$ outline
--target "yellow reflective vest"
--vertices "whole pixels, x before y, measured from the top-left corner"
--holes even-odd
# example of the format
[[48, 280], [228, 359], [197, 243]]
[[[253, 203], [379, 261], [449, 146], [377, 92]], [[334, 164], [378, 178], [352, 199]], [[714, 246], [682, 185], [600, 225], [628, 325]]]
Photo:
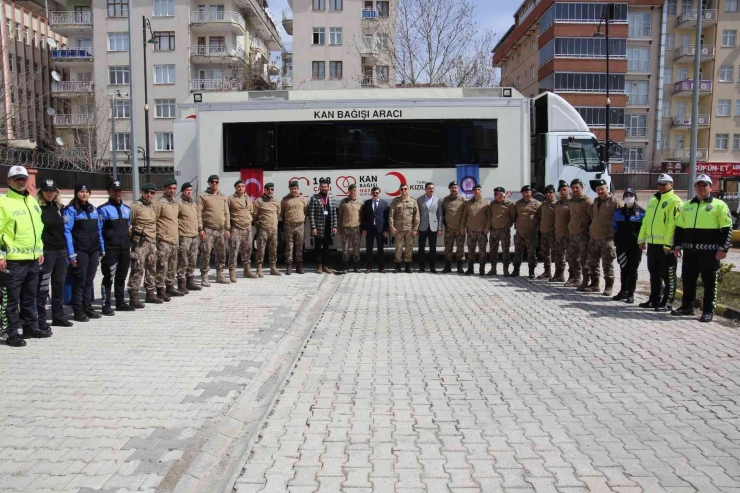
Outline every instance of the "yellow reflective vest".
[[674, 243], [674, 249], [679, 249], [697, 251], [728, 251], [731, 245], [732, 227], [732, 218], [728, 207], [724, 201], [715, 198], [710, 195], [707, 199], [701, 201], [695, 198], [684, 204], [676, 222], [676, 227]]
[[646, 214], [641, 227], [638, 238], [638, 243], [658, 244], [663, 246], [667, 249], [672, 249], [675, 229], [675, 222], [683, 203], [680, 198], [676, 196], [673, 190], [662, 194], [656, 193], [650, 200], [646, 209]]
[[43, 244], [42, 239], [43, 224], [41, 218], [41, 210], [36, 199], [26, 191], [22, 194], [10, 188], [6, 195], [0, 197], [0, 259], [15, 260], [34, 260], [43, 254]]

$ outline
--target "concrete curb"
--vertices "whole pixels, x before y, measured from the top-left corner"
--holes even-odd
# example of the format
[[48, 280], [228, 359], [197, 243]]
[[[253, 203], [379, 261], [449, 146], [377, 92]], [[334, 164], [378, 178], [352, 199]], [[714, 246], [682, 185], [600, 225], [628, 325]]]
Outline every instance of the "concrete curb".
[[[740, 320], [740, 311], [729, 307], [727, 307], [721, 304], [717, 304], [714, 311], [715, 314], [722, 317], [727, 319], [736, 321]], [[677, 301], [683, 297], [683, 293], [681, 289], [676, 289], [675, 298]], [[694, 302], [694, 307], [701, 307], [701, 299], [697, 298]]]
[[279, 394], [279, 390], [287, 379], [316, 323], [341, 279], [335, 276], [326, 276], [315, 294], [308, 300], [303, 302], [291, 324], [292, 329], [285, 335], [220, 423], [218, 423], [174, 488], [173, 493], [219, 493], [231, 491], [248, 458], [248, 452], [256, 440], [262, 425]]

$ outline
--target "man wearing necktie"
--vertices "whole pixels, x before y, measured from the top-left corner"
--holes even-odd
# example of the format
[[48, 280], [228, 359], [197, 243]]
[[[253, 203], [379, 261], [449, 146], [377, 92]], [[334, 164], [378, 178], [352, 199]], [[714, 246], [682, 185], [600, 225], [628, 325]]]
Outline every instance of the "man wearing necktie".
[[363, 205], [361, 213], [361, 234], [366, 237], [366, 273], [370, 273], [373, 253], [373, 246], [375, 243], [378, 253], [378, 266], [381, 273], [385, 273], [384, 262], [384, 249], [385, 239], [388, 235], [388, 208], [386, 202], [380, 198], [381, 189], [377, 186], [372, 188], [372, 198], [366, 201]]

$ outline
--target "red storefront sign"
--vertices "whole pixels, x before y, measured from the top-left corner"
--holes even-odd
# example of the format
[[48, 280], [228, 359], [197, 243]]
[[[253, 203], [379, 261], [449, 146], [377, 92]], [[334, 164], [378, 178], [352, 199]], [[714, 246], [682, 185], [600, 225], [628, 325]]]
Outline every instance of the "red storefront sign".
[[740, 163], [708, 163], [697, 163], [697, 174], [706, 174], [718, 177], [740, 177]]

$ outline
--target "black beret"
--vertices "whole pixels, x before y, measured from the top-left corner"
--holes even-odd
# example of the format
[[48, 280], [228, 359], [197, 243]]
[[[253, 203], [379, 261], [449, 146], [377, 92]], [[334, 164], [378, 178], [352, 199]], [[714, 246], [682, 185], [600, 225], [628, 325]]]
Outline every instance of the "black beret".
[[264, 186], [265, 189], [270, 188], [274, 188], [274, 184], [271, 182], [267, 183]]
[[214, 181], [215, 180], [219, 180], [219, 176], [214, 174], [209, 176], [207, 181], [210, 182]]
[[568, 183], [566, 181], [562, 180], [560, 180], [558, 186], [558, 190], [559, 190], [565, 187], [568, 187]]
[[235, 187], [241, 184], [245, 184], [246, 183], [242, 180], [241, 179], [237, 180], [234, 184], [234, 188]]
[[357, 185], [353, 183], [349, 185], [348, 190], [353, 190], [357, 189]]
[[289, 187], [299, 187], [299, 182], [295, 180], [294, 180], [289, 183]]
[[495, 187], [494, 189], [494, 193], [498, 193], [499, 192], [504, 193], [506, 192], [504, 187]]
[[481, 189], [482, 188], [480, 184], [476, 184], [473, 188], [473, 190], [477, 189]]
[[145, 183], [140, 186], [140, 190], [143, 191], [156, 191], [156, 187], [155, 184], [151, 183]]
[[177, 185], [177, 180], [175, 179], [169, 179], [164, 182], [164, 188], [174, 185]]
[[319, 180], [319, 184], [329, 184], [329, 180], [325, 178], [322, 178]]
[[453, 187], [454, 186], [459, 186], [457, 181], [453, 181], [449, 183], [448, 188], [448, 189]]
[[181, 187], [181, 192], [182, 192], [188, 188], [193, 188], [193, 185], [189, 182], [185, 182]]
[[74, 189], [74, 193], [75, 195], [80, 191], [84, 190], [87, 191], [91, 191], [90, 187], [86, 183], [82, 183], [80, 182], [75, 185]]
[[594, 187], [603, 186], [607, 184], [605, 180], [601, 179], [600, 180], [596, 180], [592, 183]]
[[532, 191], [532, 187], [530, 185], [526, 185], [521, 188], [520, 192], [525, 192], [529, 191], [530, 192]]
[[554, 185], [547, 185], [544, 190], [546, 192], [552, 192], [554, 193], [556, 191]]

